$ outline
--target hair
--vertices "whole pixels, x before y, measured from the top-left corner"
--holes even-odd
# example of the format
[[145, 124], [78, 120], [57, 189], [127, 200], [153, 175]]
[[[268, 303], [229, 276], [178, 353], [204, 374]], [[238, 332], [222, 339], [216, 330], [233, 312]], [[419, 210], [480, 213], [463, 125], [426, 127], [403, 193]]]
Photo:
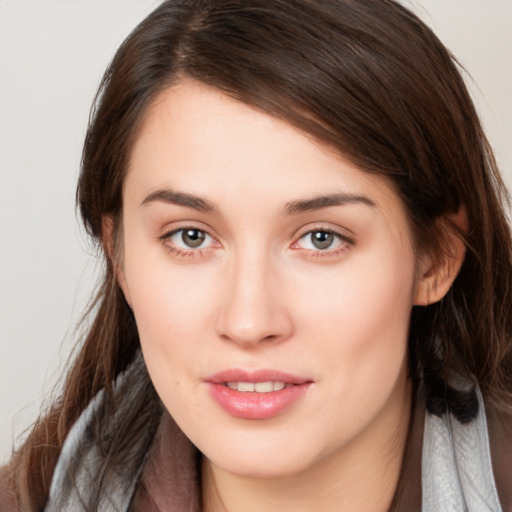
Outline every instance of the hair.
[[[394, 0], [167, 0], [152, 12], [124, 41], [104, 75], [95, 100], [84, 147], [76, 200], [86, 229], [106, 254], [104, 276], [91, 310], [94, 319], [68, 374], [62, 393], [48, 414], [40, 420], [18, 454], [17, 474], [24, 475], [31, 508], [44, 506], [56, 461], [67, 433], [92, 398], [102, 389], [113, 408], [117, 399], [111, 384], [136, 356], [139, 346], [136, 323], [116, 281], [114, 265], [102, 244], [105, 218], [112, 218], [115, 234], [122, 228], [122, 187], [132, 147], [150, 105], [163, 90], [186, 79], [205, 83], [244, 103], [287, 122], [332, 147], [364, 171], [387, 177], [406, 207], [416, 251], [429, 253], [439, 265], [447, 258], [446, 229], [457, 229], [439, 220], [466, 208], [468, 231], [456, 231], [466, 244], [466, 256], [459, 274], [447, 295], [438, 303], [412, 309], [409, 340], [409, 363], [411, 379], [422, 382], [428, 411], [439, 415], [449, 411], [464, 423], [471, 420], [478, 410], [474, 387], [452, 387], [454, 375], [479, 386], [488, 405], [502, 411], [512, 404], [512, 257], [509, 227], [504, 207], [509, 199], [473, 104], [461, 76], [457, 62], [429, 28]], [[140, 436], [141, 417], [147, 420], [153, 433], [163, 409], [145, 371], [144, 392], [124, 415], [123, 424], [134, 426], [109, 435], [106, 442], [99, 427], [95, 435], [107, 464], [121, 464], [129, 440]]]

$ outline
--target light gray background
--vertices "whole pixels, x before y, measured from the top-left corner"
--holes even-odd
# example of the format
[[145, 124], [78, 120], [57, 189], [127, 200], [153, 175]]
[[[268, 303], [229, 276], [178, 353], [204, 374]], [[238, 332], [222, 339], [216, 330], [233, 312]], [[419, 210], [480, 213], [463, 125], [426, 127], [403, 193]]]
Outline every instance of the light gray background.
[[[36, 418], [42, 400], [58, 379], [76, 335], [73, 328], [83, 309], [95, 281], [95, 252], [78, 225], [74, 208], [74, 190], [90, 104], [103, 71], [118, 46], [135, 24], [161, 2], [154, 0], [0, 0], [0, 464], [8, 459], [13, 442]], [[512, 182], [512, 0], [405, 0], [433, 28], [471, 74], [476, 84], [470, 81], [470, 86], [508, 185]]]

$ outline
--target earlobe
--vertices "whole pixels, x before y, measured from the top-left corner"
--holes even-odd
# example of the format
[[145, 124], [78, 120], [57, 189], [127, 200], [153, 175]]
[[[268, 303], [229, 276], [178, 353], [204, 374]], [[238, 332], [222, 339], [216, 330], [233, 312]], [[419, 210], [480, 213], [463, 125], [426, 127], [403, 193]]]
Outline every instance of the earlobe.
[[461, 233], [467, 233], [468, 227], [467, 216], [465, 208], [461, 206], [456, 214], [448, 215], [444, 217], [440, 220], [441, 228], [445, 230], [446, 236], [443, 254], [438, 262], [434, 262], [432, 258], [427, 258], [419, 264], [419, 278], [416, 287], [413, 305], [421, 305], [426, 306], [438, 302], [448, 293], [460, 270], [464, 260], [466, 249]]
[[123, 293], [128, 304], [131, 309], [131, 300], [129, 291], [122, 262], [121, 250], [119, 246], [121, 243], [119, 230], [115, 230], [115, 222], [113, 218], [109, 216], [104, 216], [102, 220], [102, 244], [105, 255], [115, 275], [117, 282]]

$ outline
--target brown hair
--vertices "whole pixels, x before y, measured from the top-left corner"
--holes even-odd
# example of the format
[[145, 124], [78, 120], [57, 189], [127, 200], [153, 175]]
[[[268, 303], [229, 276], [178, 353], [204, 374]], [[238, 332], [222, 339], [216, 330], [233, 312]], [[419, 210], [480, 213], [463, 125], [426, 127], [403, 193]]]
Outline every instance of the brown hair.
[[[408, 212], [417, 250], [428, 251], [440, 262], [446, 257], [443, 232], [438, 219], [465, 206], [469, 228], [464, 235], [467, 251], [463, 266], [449, 293], [439, 303], [413, 309], [410, 330], [410, 370], [413, 380], [424, 379], [427, 408], [437, 415], [449, 410], [461, 421], [470, 421], [476, 413], [475, 390], [457, 390], [448, 384], [452, 375], [476, 379], [489, 405], [502, 410], [511, 404], [512, 382], [512, 258], [509, 228], [503, 208], [507, 195], [473, 105], [453, 58], [431, 31], [409, 11], [392, 0], [173, 0], [165, 1], [137, 27], [121, 46], [101, 82], [85, 142], [77, 198], [82, 218], [90, 234], [101, 244], [103, 219], [110, 215], [118, 228], [121, 222], [123, 180], [133, 142], [149, 106], [161, 91], [186, 77], [206, 83], [245, 103], [284, 120], [327, 143], [364, 170], [386, 176], [393, 183]], [[55, 464], [67, 432], [96, 393], [103, 388], [110, 403], [116, 406], [111, 384], [133, 359], [139, 346], [135, 321], [116, 282], [112, 263], [107, 259], [104, 278], [92, 310], [95, 318], [68, 376], [60, 399], [38, 424], [18, 454], [17, 472], [25, 473], [32, 510], [44, 505]], [[100, 419], [96, 439], [109, 465], [121, 462], [128, 438], [140, 435], [140, 423], [103, 439]], [[153, 418], [151, 429], [156, 428], [161, 408], [147, 374], [144, 394], [125, 415], [126, 426], [136, 417]], [[95, 496], [88, 501], [92, 511]]]

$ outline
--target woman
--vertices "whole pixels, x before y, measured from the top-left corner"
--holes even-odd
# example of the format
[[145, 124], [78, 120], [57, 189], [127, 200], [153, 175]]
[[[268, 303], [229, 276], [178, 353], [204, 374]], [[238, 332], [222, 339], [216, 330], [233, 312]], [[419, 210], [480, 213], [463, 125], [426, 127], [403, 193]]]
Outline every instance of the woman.
[[105, 278], [91, 313], [95, 319], [67, 379], [61, 399], [38, 424], [2, 475], [2, 498], [9, 510], [228, 510], [488, 511], [512, 509], [511, 442], [511, 249], [509, 230], [502, 204], [507, 196], [469, 96], [448, 51], [417, 18], [394, 1], [351, 0], [173, 0], [162, 3], [123, 43], [102, 81], [84, 148], [77, 198], [85, 225], [105, 251]]

